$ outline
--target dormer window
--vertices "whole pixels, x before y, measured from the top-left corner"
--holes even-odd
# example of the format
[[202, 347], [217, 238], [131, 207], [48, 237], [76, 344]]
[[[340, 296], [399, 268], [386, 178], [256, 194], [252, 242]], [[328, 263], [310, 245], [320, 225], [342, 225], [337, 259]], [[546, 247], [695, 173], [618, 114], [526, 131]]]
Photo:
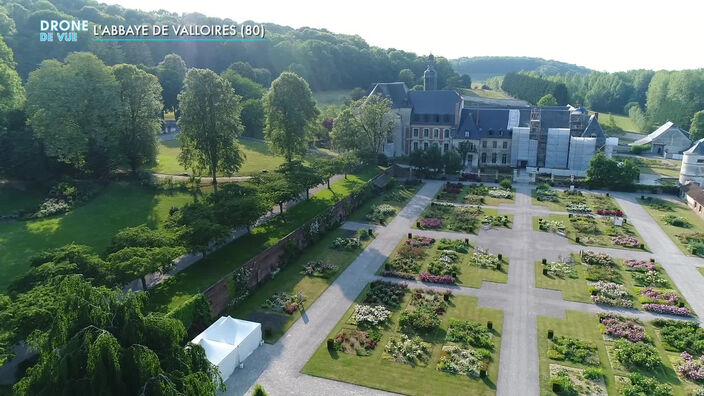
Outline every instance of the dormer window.
[[470, 133], [467, 129], [464, 134], [464, 135], [467, 139], [470, 135]]

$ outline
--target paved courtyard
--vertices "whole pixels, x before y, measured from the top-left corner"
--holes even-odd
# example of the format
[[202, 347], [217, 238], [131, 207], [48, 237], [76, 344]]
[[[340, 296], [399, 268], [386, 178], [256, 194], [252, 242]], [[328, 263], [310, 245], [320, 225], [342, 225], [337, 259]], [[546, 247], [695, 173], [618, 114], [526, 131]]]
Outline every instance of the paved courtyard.
[[[578, 251], [583, 247], [571, 244], [563, 237], [533, 230], [532, 217], [557, 213], [531, 203], [531, 184], [516, 184], [516, 198], [513, 204], [496, 206], [500, 214], [513, 214], [513, 229], [498, 228], [480, 231], [478, 235], [411, 229], [413, 224], [443, 185], [442, 181], [428, 181], [399, 214], [386, 227], [376, 227], [377, 237], [317, 300], [276, 344], [264, 344], [247, 360], [244, 368], [236, 370], [228, 381], [226, 395], [239, 395], [251, 392], [254, 384], [259, 383], [272, 395], [352, 395], [385, 394], [378, 390], [301, 374], [302, 368], [350, 306], [368, 282], [380, 278], [374, 274], [408, 232], [433, 237], [468, 238], [475, 244], [494, 253], [501, 253], [510, 260], [507, 284], [484, 282], [481, 288], [450, 286], [456, 294], [477, 296], [479, 306], [503, 310], [504, 318], [497, 388], [497, 395], [539, 395], [539, 381], [537, 331], [537, 316], [564, 318], [566, 309], [593, 313], [611, 311], [648, 320], [663, 316], [635, 310], [600, 306], [563, 300], [560, 291], [535, 288], [534, 262], [543, 258], [554, 260]], [[704, 290], [701, 276], [696, 267], [704, 265], [704, 260], [685, 256], [638, 203], [636, 194], [612, 193], [652, 252], [605, 248], [588, 248], [622, 258], [655, 259], [660, 263], [700, 318], [704, 314]], [[342, 226], [349, 229], [368, 228], [365, 224], [348, 222]], [[405, 281], [412, 287], [433, 287], [433, 284]]]

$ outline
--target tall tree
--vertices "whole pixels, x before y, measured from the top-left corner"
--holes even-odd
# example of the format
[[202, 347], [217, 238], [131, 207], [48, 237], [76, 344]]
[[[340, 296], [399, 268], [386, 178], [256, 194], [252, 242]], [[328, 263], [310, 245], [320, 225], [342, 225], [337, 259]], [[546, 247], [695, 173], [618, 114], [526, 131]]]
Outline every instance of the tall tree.
[[80, 168], [84, 167], [98, 175], [105, 175], [116, 162], [117, 143], [116, 124], [120, 108], [119, 87], [111, 70], [92, 53], [73, 53], [67, 56], [64, 63], [54, 60], [43, 61], [41, 67], [30, 74], [27, 86], [27, 108], [29, 120], [35, 132], [43, 141], [47, 155]]
[[540, 99], [537, 103], [538, 106], [556, 106], [558, 105], [557, 101], [553, 95], [551, 94], [547, 94], [540, 98]]
[[294, 183], [299, 185], [301, 189], [306, 191], [306, 199], [310, 198], [309, 193], [311, 189], [324, 181], [324, 178], [314, 169], [303, 164], [299, 161], [295, 161], [283, 164], [279, 167], [278, 172], [282, 173]]
[[24, 103], [25, 98], [25, 94], [21, 79], [15, 69], [15, 64], [12, 50], [5, 44], [2, 36], [0, 36], [0, 123], [0, 127], [4, 124], [4, 120], [8, 113], [12, 110], [20, 108]]
[[283, 213], [283, 204], [298, 197], [301, 191], [300, 186], [281, 173], [276, 172], [258, 174], [253, 178], [253, 182], [258, 188], [261, 194], [265, 196], [267, 201], [271, 202], [279, 206], [280, 213]]
[[158, 79], [154, 76], [131, 65], [121, 64], [112, 67], [120, 88], [121, 108], [118, 127], [121, 152], [127, 160], [134, 174], [141, 165], [154, 163], [156, 159], [157, 147], [156, 139], [160, 129], [160, 114], [163, 107], [161, 89]]
[[471, 148], [471, 143], [468, 141], [464, 140], [459, 142], [457, 149], [458, 153], [459, 153], [461, 158], [462, 166], [464, 168], [466, 161], [467, 154], [469, 153]]
[[266, 136], [272, 143], [272, 149], [284, 156], [287, 162], [291, 162], [295, 156], [305, 154], [307, 148], [306, 143], [306, 130], [310, 122], [316, 119], [318, 112], [309, 87], [305, 80], [294, 73], [284, 72], [273, 82], [269, 91], [264, 98], [264, 105], [266, 116]]
[[443, 158], [444, 172], [452, 175], [458, 173], [462, 168], [462, 161], [459, 153], [455, 150], [449, 150], [443, 154]]
[[162, 90], [163, 104], [165, 109], [176, 109], [178, 105], [178, 94], [182, 89], [187, 70], [186, 64], [182, 58], [176, 54], [167, 54], [164, 58], [157, 66], [157, 71]]
[[333, 140], [339, 148], [351, 150], [361, 150], [375, 154], [381, 152], [384, 143], [390, 138], [395, 124], [391, 107], [391, 101], [379, 95], [375, 95], [352, 103], [340, 115], [335, 121], [333, 128]]
[[237, 183], [229, 183], [221, 187], [218, 191], [211, 194], [207, 197], [207, 201], [212, 206], [215, 216], [221, 224], [225, 225], [232, 229], [240, 227], [251, 227], [258, 219], [269, 211], [274, 203], [267, 200], [265, 195], [259, 192], [254, 188], [241, 185]]
[[213, 184], [217, 184], [217, 175], [219, 171], [229, 174], [236, 172], [242, 165], [244, 158], [239, 146], [237, 139], [243, 128], [240, 122], [241, 105], [239, 100], [229, 83], [212, 71], [201, 69], [191, 69], [186, 76], [183, 92], [179, 96], [181, 116], [178, 122], [182, 129], [179, 137], [183, 146], [178, 160], [182, 165], [197, 172], [207, 169], [208, 174], [212, 176]]
[[690, 133], [692, 141], [696, 141], [700, 139], [704, 138], [704, 109], [694, 114], [691, 125], [690, 129]]
[[253, 99], [260, 99], [267, 91], [259, 84], [246, 77], [239, 74], [231, 68], [224, 71], [221, 76], [229, 82], [237, 94], [241, 96], [244, 100]]

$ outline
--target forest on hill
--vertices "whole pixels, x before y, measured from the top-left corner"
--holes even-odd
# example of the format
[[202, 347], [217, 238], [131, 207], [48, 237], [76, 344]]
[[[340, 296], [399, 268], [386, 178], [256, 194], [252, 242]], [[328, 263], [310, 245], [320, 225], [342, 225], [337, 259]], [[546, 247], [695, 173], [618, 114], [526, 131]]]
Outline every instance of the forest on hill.
[[[196, 13], [181, 15], [166, 11], [147, 12], [85, 0], [7, 0], [0, 7], [0, 33], [13, 51], [20, 76], [24, 79], [46, 59], [64, 59], [68, 53], [78, 51], [91, 51], [108, 65], [123, 63], [138, 65], [154, 66], [168, 54], [174, 53], [180, 55], [189, 67], [207, 68], [219, 73], [236, 61], [246, 62], [260, 71], [265, 86], [283, 71], [293, 71], [305, 79], [314, 91], [360, 88], [367, 89], [373, 82], [405, 81], [410, 88], [421, 83], [422, 74], [428, 63], [427, 57], [395, 49], [385, 49], [371, 46], [360, 37], [333, 33], [324, 29], [302, 28], [298, 29], [266, 23], [266, 41], [252, 42], [96, 42], [89, 39], [92, 30], [79, 37], [78, 42], [48, 45], [37, 40], [39, 20], [64, 19], [84, 19], [96, 24], [231, 24], [233, 20], [210, 17]], [[435, 57], [439, 88], [459, 88], [466, 85], [467, 79], [461, 80], [446, 58]]]
[[549, 76], [569, 73], [584, 74], [593, 71], [588, 68], [568, 63], [558, 61], [532, 57], [488, 56], [481, 56], [479, 57], [463, 57], [449, 61], [455, 71], [461, 74], [467, 74], [471, 76], [474, 81], [485, 81], [491, 77], [500, 76], [521, 71], [533, 71], [544, 76]]

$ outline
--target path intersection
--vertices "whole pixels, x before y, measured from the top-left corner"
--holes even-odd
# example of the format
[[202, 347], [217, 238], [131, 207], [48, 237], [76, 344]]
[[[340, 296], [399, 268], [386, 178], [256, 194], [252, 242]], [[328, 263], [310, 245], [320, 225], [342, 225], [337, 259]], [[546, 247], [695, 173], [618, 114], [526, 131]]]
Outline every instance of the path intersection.
[[[413, 225], [445, 183], [440, 181], [426, 181], [423, 187], [386, 227], [373, 226], [378, 235], [368, 246], [311, 306], [277, 343], [263, 345], [248, 359], [244, 368], [236, 370], [227, 382], [227, 395], [251, 394], [254, 384], [259, 383], [272, 395], [368, 395], [385, 393], [375, 389], [306, 375], [299, 372], [368, 283], [381, 278], [375, 274], [403, 238], [409, 233], [437, 238], [467, 239], [495, 254], [502, 253], [510, 261], [507, 283], [483, 282], [480, 288], [430, 284], [384, 277], [386, 281], [405, 282], [411, 287], [452, 289], [455, 294], [477, 296], [479, 306], [501, 310], [504, 314], [497, 389], [497, 395], [539, 395], [539, 378], [537, 316], [565, 318], [565, 310], [571, 310], [591, 313], [614, 312], [649, 320], [664, 316], [636, 310], [582, 303], [563, 300], [561, 291], [535, 288], [535, 262], [543, 258], [554, 260], [578, 252], [583, 247], [569, 243], [565, 237], [533, 230], [533, 217], [555, 213], [542, 206], [532, 206], [530, 184], [516, 184], [515, 203], [496, 206], [500, 214], [513, 214], [513, 228], [481, 230], [478, 235], [413, 229]], [[637, 195], [630, 193], [611, 193], [652, 252], [608, 248], [588, 247], [594, 251], [605, 252], [617, 258], [655, 259], [673, 280], [698, 317], [704, 316], [704, 289], [696, 266], [704, 266], [704, 260], [685, 256], [636, 200]], [[354, 230], [371, 227], [367, 224], [348, 222], [341, 227]]]

